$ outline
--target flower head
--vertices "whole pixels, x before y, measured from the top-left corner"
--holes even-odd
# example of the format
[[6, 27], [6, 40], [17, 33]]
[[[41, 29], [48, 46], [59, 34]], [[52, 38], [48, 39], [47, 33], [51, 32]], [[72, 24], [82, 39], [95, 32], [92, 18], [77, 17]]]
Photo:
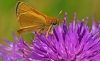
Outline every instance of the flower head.
[[[59, 25], [54, 29], [53, 30], [53, 34], [49, 34], [47, 38], [45, 33], [41, 35], [37, 33], [33, 33], [35, 34], [35, 39], [34, 39], [32, 44], [29, 44], [24, 41], [22, 37], [21, 37], [19, 41], [18, 40], [15, 35], [14, 34], [14, 39], [17, 40], [13, 43], [7, 42], [9, 45], [13, 44], [11, 48], [10, 46], [10, 52], [11, 51], [13, 52], [12, 55], [8, 55], [10, 54], [5, 50], [9, 49], [9, 48], [6, 48], [2, 45], [3, 46], [1, 50], [2, 51], [3, 48], [4, 50], [4, 51], [7, 55], [8, 54], [7, 56], [3, 54], [3, 52], [0, 52], [0, 58], [1, 56], [4, 60], [5, 58], [3, 57], [10, 58], [8, 57], [15, 59], [23, 59], [27, 61], [99, 61], [100, 59], [100, 37], [99, 39], [100, 29], [99, 31], [100, 27], [98, 22], [98, 24], [96, 24], [94, 18], [92, 18], [92, 29], [87, 25], [88, 23], [88, 18], [87, 16], [86, 21], [82, 20], [83, 21], [78, 21], [76, 18], [76, 13], [74, 14], [74, 18], [72, 22], [73, 23], [66, 24], [67, 18], [66, 20], [67, 16], [67, 13], [65, 13], [65, 15], [63, 23]], [[17, 52], [20, 51], [22, 52]]]

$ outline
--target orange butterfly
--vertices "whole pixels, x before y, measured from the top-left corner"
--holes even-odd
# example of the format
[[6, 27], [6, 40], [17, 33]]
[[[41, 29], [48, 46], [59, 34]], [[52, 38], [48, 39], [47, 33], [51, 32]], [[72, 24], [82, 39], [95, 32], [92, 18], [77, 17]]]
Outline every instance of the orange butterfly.
[[50, 32], [50, 31], [54, 24], [55, 25], [56, 25], [60, 23], [59, 19], [56, 17], [50, 17], [42, 13], [35, 10], [26, 4], [27, 3], [22, 2], [18, 2], [16, 8], [16, 13], [18, 20], [18, 21], [20, 25], [20, 30], [18, 30], [18, 33], [21, 34], [23, 33], [36, 31], [40, 33], [44, 32], [45, 31]]

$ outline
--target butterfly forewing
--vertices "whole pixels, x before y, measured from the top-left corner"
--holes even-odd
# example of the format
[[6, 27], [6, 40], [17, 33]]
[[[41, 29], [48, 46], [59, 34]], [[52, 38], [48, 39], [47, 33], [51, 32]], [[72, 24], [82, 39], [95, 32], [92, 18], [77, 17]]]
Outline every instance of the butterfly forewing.
[[[27, 5], [28, 5], [22, 2], [18, 2], [18, 4], [17, 4], [16, 12], [17, 12], [18, 21], [19, 21], [20, 27], [21, 30], [18, 30], [22, 32], [36, 31], [37, 30], [37, 31], [40, 31], [44, 27], [46, 20], [45, 17], [37, 12], [39, 13]], [[22, 31], [22, 30], [24, 30]], [[37, 13], [38, 13], [38, 14]]]

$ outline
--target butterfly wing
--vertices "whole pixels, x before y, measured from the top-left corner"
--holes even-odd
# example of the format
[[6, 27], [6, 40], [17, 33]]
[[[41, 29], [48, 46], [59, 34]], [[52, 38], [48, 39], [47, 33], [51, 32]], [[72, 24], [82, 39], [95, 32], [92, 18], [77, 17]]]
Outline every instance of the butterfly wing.
[[44, 29], [46, 21], [45, 16], [44, 14], [40, 13], [33, 9], [23, 2], [18, 2], [16, 9], [16, 12], [20, 26], [20, 30], [18, 30], [19, 35], [20, 34], [26, 32], [36, 31], [40, 31]]

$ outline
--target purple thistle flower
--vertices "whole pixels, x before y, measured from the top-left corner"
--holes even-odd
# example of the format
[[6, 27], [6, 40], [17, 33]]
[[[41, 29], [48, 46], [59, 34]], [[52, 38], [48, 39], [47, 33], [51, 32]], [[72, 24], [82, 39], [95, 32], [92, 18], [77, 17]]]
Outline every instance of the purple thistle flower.
[[[62, 24], [57, 26], [54, 30], [53, 28], [53, 34], [49, 34], [47, 38], [46, 35], [46, 34], [41, 35], [37, 33], [33, 33], [35, 34], [35, 39], [34, 39], [32, 44], [29, 44], [24, 41], [22, 37], [18, 40], [14, 33], [13, 33], [15, 41], [13, 43], [9, 42], [7, 41], [9, 40], [4, 39], [9, 46], [10, 44], [10, 47], [9, 48], [4, 46], [1, 43], [0, 48], [1, 46], [0, 52], [0, 56], [3, 60], [8, 61], [21, 60], [26, 61], [24, 60], [29, 61], [100, 61], [100, 40], [99, 35], [100, 29], [99, 31], [100, 27], [100, 21], [97, 25], [95, 22], [94, 18], [92, 16], [92, 28], [91, 30], [89, 26], [87, 26], [88, 22], [88, 16], [84, 22], [84, 18], [81, 22], [77, 20], [76, 19], [76, 13], [74, 14], [74, 18], [72, 23], [66, 24], [67, 18], [67, 13], [65, 13], [65, 15], [64, 20]], [[7, 52], [10, 50], [12, 53]]]

